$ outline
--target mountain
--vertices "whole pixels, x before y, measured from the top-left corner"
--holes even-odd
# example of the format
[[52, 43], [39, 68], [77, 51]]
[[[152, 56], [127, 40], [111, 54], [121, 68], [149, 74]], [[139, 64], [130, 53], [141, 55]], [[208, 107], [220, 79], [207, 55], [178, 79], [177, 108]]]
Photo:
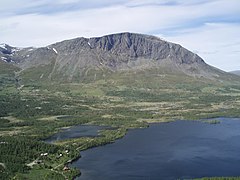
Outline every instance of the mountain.
[[240, 70], [237, 70], [235, 71], [228, 72], [239, 76], [240, 76]]
[[[94, 38], [78, 38], [64, 41], [38, 48], [31, 47], [19, 48], [4, 44], [0, 44], [0, 169], [0, 179], [39, 179], [39, 173], [48, 179], [72, 179], [81, 172], [74, 169], [63, 171], [64, 165], [79, 157], [79, 151], [113, 142], [117, 139], [122, 138], [130, 129], [147, 127], [149, 123], [166, 122], [178, 120], [206, 120], [213, 117], [214, 124], [217, 117], [239, 117], [240, 107], [240, 76], [224, 72], [205, 63], [203, 59], [178, 44], [171, 43], [154, 36], [130, 33], [120, 33]], [[77, 127], [88, 124], [113, 128], [99, 131], [98, 136], [75, 138], [67, 138], [52, 144], [46, 143], [48, 138], [68, 127]], [[173, 131], [176, 135], [179, 131]]]
[[143, 71], [153, 73], [158, 76], [168, 74], [189, 76], [195, 78], [202, 78], [216, 80], [220, 81], [225, 80], [233, 80], [237, 77], [208, 65], [198, 55], [191, 52], [180, 45], [168, 42], [157, 37], [146, 35], [131, 33], [120, 33], [108, 35], [102, 37], [86, 38], [83, 37], [64, 41], [53, 44], [46, 47], [36, 48], [31, 47], [25, 48], [16, 48], [2, 43], [0, 50], [0, 59], [22, 69], [18, 74], [23, 80], [40, 81], [75, 82], [88, 82], [103, 79], [117, 73], [130, 72], [137, 74]]

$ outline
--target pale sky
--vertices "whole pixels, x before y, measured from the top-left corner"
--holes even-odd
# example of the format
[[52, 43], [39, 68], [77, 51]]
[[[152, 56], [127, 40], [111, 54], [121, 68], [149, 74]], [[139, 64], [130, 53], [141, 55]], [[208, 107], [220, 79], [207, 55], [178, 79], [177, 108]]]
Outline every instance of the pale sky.
[[171, 42], [177, 43], [196, 53], [200, 56], [209, 64], [226, 71], [236, 70], [240, 70], [240, 0], [0, 0], [0, 43], [5, 43], [13, 46], [22, 47], [33, 46], [37, 47], [44, 46], [60, 41], [77, 37], [93, 37], [122, 32], [131, 32], [154, 35]]

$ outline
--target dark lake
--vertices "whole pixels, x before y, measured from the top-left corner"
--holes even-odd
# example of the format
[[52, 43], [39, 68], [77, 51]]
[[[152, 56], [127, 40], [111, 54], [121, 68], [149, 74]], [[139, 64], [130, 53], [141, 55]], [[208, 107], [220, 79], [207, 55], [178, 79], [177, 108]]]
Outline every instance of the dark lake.
[[236, 118], [217, 118], [222, 122], [219, 124], [210, 124], [201, 122], [185, 121], [179, 121], [168, 123], [156, 124], [152, 124], [149, 128], [130, 130], [125, 137], [111, 144], [91, 149], [81, 152], [82, 157], [71, 165], [80, 169], [83, 174], [76, 179], [91, 180], [110, 180], [115, 179], [124, 180], [128, 179], [133, 180], [149, 179], [153, 180], [166, 179], [183, 179], [196, 178], [208, 176], [240, 176], [240, 119]]
[[45, 142], [49, 143], [53, 143], [53, 142], [62, 140], [76, 138], [83, 137], [87, 137], [98, 136], [98, 132], [101, 130], [105, 129], [109, 129], [109, 127], [103, 126], [85, 125], [77, 125], [79, 126], [75, 126], [68, 128], [62, 129], [62, 131], [58, 133], [57, 133], [45, 140]]

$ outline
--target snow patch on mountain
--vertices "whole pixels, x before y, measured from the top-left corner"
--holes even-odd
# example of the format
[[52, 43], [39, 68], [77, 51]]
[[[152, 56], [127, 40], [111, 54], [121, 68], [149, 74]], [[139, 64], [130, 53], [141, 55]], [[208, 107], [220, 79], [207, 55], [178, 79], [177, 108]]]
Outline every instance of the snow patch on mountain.
[[6, 44], [2, 43], [4, 44], [0, 44], [0, 47], [4, 49], [8, 49], [6, 48]]
[[57, 55], [58, 53], [58, 52], [54, 47], [53, 50]]
[[1, 45], [0, 43], [0, 47], [6, 50], [7, 50], [6, 45], [7, 44], [3, 43]]
[[3, 61], [7, 62], [7, 58], [5, 57], [1, 57], [1, 61], [2, 59]]

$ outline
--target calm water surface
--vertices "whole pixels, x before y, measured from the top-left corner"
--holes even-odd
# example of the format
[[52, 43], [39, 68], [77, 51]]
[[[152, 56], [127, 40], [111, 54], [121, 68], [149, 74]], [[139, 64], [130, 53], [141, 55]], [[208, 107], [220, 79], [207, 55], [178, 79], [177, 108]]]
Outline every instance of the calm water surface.
[[81, 152], [82, 157], [71, 165], [81, 169], [82, 175], [76, 179], [85, 180], [110, 180], [115, 179], [123, 180], [130, 179], [128, 180], [149, 179], [155, 180], [162, 179], [176, 179], [195, 178], [207, 176], [240, 176], [240, 119], [224, 118], [220, 118], [221, 124], [211, 124], [189, 121], [178, 121], [170, 123], [154, 124], [145, 129], [130, 130], [124, 138], [116, 141], [115, 143], [91, 149]]
[[109, 127], [103, 126], [85, 125], [79, 125], [77, 126], [76, 126], [64, 129], [61, 132], [57, 133], [45, 140], [45, 142], [50, 143], [55, 143], [53, 142], [67, 139], [69, 139], [83, 137], [87, 137], [98, 136], [99, 131], [105, 129], [109, 129]]

